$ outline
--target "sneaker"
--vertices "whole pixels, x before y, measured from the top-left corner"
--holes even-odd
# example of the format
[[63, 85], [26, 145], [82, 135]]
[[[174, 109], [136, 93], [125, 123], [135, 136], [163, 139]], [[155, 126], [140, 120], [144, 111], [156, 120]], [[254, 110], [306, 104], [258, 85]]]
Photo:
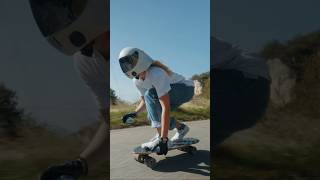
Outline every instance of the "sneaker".
[[149, 149], [149, 150], [154, 149], [155, 146], [159, 143], [160, 139], [160, 138], [159, 134], [157, 134], [147, 142], [142, 144], [141, 145], [142, 148]]
[[[150, 150], [154, 149], [159, 143], [160, 139], [160, 136], [155, 136], [155, 137], [151, 139], [153, 140], [142, 144], [141, 147], [145, 149]], [[169, 138], [167, 143], [168, 149], [169, 149], [174, 146], [174, 145], [170, 139]]]
[[175, 141], [183, 139], [184, 136], [188, 133], [189, 129], [189, 127], [187, 125], [183, 124], [180, 125], [183, 126], [179, 129], [176, 128], [177, 131], [174, 136], [169, 140], [174, 141]]
[[168, 149], [172, 149], [170, 148], [174, 147], [174, 144], [169, 138], [167, 143]]
[[149, 140], [149, 142], [153, 141], [161, 137], [160, 136], [157, 132], [157, 134]]

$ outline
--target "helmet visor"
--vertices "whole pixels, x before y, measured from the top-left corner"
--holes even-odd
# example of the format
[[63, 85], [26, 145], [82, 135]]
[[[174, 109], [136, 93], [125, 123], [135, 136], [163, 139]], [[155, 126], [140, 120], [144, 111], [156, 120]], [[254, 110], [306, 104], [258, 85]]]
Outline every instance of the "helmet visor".
[[120, 66], [121, 68], [124, 73], [126, 73], [132, 70], [136, 65], [138, 61], [138, 52], [135, 52], [131, 55], [125, 56], [119, 59], [121, 60], [119, 60]]
[[30, 3], [33, 14], [39, 28], [44, 36], [46, 37], [65, 28], [76, 20], [77, 18], [82, 12], [84, 10], [88, 0], [30, 0]]

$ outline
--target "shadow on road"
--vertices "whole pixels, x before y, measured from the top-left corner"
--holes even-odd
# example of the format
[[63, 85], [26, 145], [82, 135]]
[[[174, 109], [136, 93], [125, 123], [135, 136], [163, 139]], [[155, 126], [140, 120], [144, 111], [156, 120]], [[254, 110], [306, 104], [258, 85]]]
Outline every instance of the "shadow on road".
[[203, 175], [204, 176], [210, 176], [210, 151], [202, 150], [198, 150], [195, 155], [191, 155], [187, 153], [185, 153], [175, 156], [171, 157], [167, 157], [167, 158], [160, 161], [159, 161], [157, 165], [153, 170], [161, 172], [176, 172], [181, 171], [186, 172]]

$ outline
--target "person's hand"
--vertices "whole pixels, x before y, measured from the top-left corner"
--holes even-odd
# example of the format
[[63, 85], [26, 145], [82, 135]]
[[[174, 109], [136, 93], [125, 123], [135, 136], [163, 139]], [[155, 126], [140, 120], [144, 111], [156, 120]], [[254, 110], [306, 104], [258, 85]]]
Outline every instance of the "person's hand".
[[134, 122], [134, 118], [138, 117], [137, 116], [137, 113], [136, 112], [132, 112], [130, 113], [129, 113], [123, 116], [122, 118], [122, 122], [125, 124], [132, 124]]
[[166, 155], [168, 151], [168, 140], [169, 142], [168, 138], [161, 138], [156, 147], [158, 148], [157, 150], [157, 154], [160, 155]]
[[54, 165], [49, 167], [41, 174], [40, 179], [41, 180], [55, 180], [64, 175], [72, 176], [73, 178], [77, 179], [82, 176], [86, 176], [88, 172], [87, 164], [85, 160], [83, 159], [76, 159], [78, 160], [68, 161], [59, 165]]

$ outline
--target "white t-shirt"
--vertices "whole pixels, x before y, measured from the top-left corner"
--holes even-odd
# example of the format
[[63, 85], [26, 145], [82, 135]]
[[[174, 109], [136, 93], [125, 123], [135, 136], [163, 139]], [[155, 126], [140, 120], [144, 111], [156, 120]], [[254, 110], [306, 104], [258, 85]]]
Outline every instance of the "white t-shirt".
[[109, 67], [108, 63], [104, 58], [98, 51], [94, 50], [94, 53], [92, 57], [88, 57], [83, 55], [79, 52], [75, 53], [73, 57], [74, 59], [74, 64], [77, 70], [81, 77], [85, 82], [88, 87], [90, 88], [93, 93], [98, 104], [100, 109], [103, 110], [107, 109], [109, 105]]
[[147, 71], [146, 75], [145, 76], [145, 80], [135, 79], [133, 80], [141, 96], [144, 96], [145, 92], [151, 88], [155, 88], [156, 91], [159, 98], [168, 93], [171, 89], [171, 88], [170, 84], [181, 83], [185, 84], [188, 86], [194, 86], [193, 81], [191, 80], [187, 80], [181, 75], [173, 72], [171, 76], [170, 76], [162, 69], [158, 67], [150, 67]]
[[266, 79], [270, 79], [268, 67], [266, 63], [266, 60], [254, 54], [239, 48], [239, 47], [233, 45], [220, 39], [211, 36], [211, 69], [233, 69], [241, 71], [245, 76], [254, 78], [258, 76], [266, 78]]

